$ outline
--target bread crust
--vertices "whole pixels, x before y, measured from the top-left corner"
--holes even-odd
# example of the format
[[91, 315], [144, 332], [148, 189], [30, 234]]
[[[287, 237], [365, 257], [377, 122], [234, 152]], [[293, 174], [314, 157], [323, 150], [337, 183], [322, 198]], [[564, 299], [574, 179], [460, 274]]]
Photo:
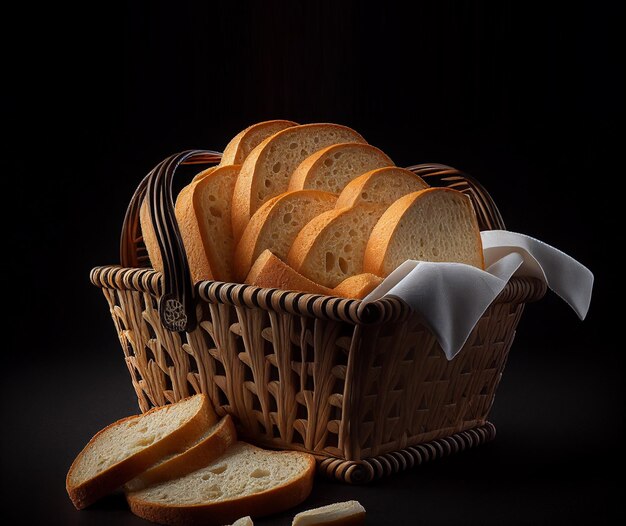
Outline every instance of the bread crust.
[[132, 494], [127, 494], [127, 501], [132, 512], [137, 515], [147, 520], [163, 524], [178, 526], [189, 526], [194, 525], [217, 526], [231, 523], [242, 516], [249, 515], [253, 517], [258, 517], [268, 515], [282, 511], [298, 505], [306, 499], [312, 490], [315, 467], [315, 461], [313, 456], [305, 453], [287, 452], [281, 452], [276, 455], [306, 455], [308, 464], [299, 477], [289, 483], [261, 492], [237, 498], [205, 504], [182, 506], [175, 506], [143, 501]]
[[297, 201], [305, 198], [321, 200], [327, 203], [327, 209], [331, 209], [337, 200], [333, 194], [314, 190], [304, 190], [295, 192], [286, 192], [267, 201], [255, 212], [245, 229], [235, 249], [234, 262], [234, 276], [238, 282], [243, 280], [249, 273], [255, 259], [259, 254], [259, 243], [267, 234], [272, 225], [270, 223], [282, 204], [288, 201]]
[[[265, 202], [259, 199], [260, 187], [260, 173], [267, 157], [272, 147], [276, 147], [292, 133], [313, 133], [317, 130], [332, 128], [354, 136], [354, 142], [366, 142], [357, 132], [347, 127], [334, 124], [320, 123], [314, 123], [285, 129], [266, 139], [253, 149], [245, 160], [238, 177], [233, 195], [232, 210], [232, 224], [235, 241], [239, 241], [246, 226], [253, 214]], [[273, 195], [269, 196], [265, 201], [287, 190], [288, 183], [283, 187], [279, 186]]]
[[[474, 224], [473, 230], [477, 238], [478, 246], [482, 246], [478, 225], [471, 201], [467, 196], [453, 189], [436, 187], [438, 188], [430, 188], [405, 195], [392, 204], [383, 214], [372, 231], [367, 243], [363, 263], [363, 271], [385, 278], [392, 269], [384, 270], [386, 255], [390, 244], [393, 240], [396, 231], [399, 227], [401, 220], [408, 209], [412, 207], [415, 201], [422, 198], [426, 195], [433, 192], [457, 194], [463, 196], [471, 210]], [[481, 249], [479, 257], [481, 261], [480, 268], [484, 268], [484, 257]]]
[[195, 442], [217, 419], [206, 395], [200, 394], [203, 400], [196, 414], [183, 425], [162, 439], [121, 461], [94, 477], [78, 484], [73, 484], [72, 479], [78, 462], [86, 450], [93, 447], [103, 433], [111, 428], [133, 419], [141, 418], [145, 415], [160, 411], [163, 407], [156, 407], [141, 415], [135, 415], [118, 420], [98, 432], [79, 453], [69, 469], [66, 479], [66, 489], [72, 502], [77, 509], [83, 509], [134, 478], [166, 456], [179, 452]]
[[368, 295], [373, 290], [382, 283], [383, 279], [371, 273], [362, 273], [347, 278], [338, 285], [332, 290], [332, 294], [336, 296], [355, 299], [361, 299]]
[[382, 175], [391, 173], [395, 176], [405, 176], [415, 180], [417, 185], [421, 185], [421, 188], [415, 188], [412, 192], [418, 191], [421, 189], [427, 189], [429, 186], [423, 179], [414, 173], [406, 169], [392, 166], [369, 171], [352, 180], [346, 185], [337, 199], [336, 208], [351, 207], [359, 204], [365, 202], [360, 196], [374, 180]]
[[155, 271], [163, 272], [163, 262], [161, 253], [150, 215], [148, 202], [145, 197], [140, 208], [140, 224], [142, 233], [143, 241], [146, 247], [150, 261]]
[[221, 456], [229, 446], [237, 442], [237, 436], [234, 424], [230, 415], [225, 415], [218, 423], [212, 433], [200, 442], [193, 445], [184, 451], [148, 469], [126, 484], [125, 491], [136, 491], [157, 483], [180, 477], [201, 468]]
[[332, 295], [332, 290], [322, 286], [303, 276], [276, 256], [269, 250], [265, 250], [259, 256], [252, 267], [244, 282], [251, 285], [266, 288], [275, 288], [292, 291], [326, 295]]
[[[290, 191], [309, 189], [316, 189], [310, 185], [310, 180], [317, 170], [320, 169], [328, 155], [333, 152], [350, 147], [362, 148], [378, 155], [385, 159], [389, 166], [395, 166], [394, 162], [381, 150], [370, 144], [349, 142], [351, 143], [339, 143], [328, 146], [314, 153], [303, 161], [295, 170], [291, 176], [288, 189]], [[326, 188], [321, 190], [328, 191]]]
[[[219, 166], [207, 173], [181, 190], [176, 201], [175, 213], [183, 241], [193, 282], [210, 279], [215, 279], [223, 281], [232, 281], [232, 253], [225, 253], [216, 243], [204, 225], [203, 217], [205, 213], [203, 209], [202, 192], [205, 187], [212, 184], [217, 178], [226, 177], [236, 177], [241, 166], [235, 165]], [[224, 236], [231, 236], [229, 219], [228, 215], [223, 219]]]
[[247, 142], [256, 134], [261, 136], [265, 135], [262, 140], [284, 129], [297, 125], [297, 123], [289, 120], [271, 120], [254, 124], [246, 128], [240, 132], [228, 143], [223, 152], [220, 166], [238, 164], [242, 164], [245, 159], [245, 150], [247, 146]]

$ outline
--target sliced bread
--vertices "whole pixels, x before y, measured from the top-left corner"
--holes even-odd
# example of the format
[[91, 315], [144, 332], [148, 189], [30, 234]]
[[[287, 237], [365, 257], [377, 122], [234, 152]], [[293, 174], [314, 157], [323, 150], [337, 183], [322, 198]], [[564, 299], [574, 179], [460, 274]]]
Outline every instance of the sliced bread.
[[388, 206], [404, 195], [430, 187], [421, 177], [406, 169], [395, 167], [384, 167], [367, 172], [349, 182], [341, 192], [337, 201], [336, 208], [349, 207], [364, 203], [378, 203]]
[[98, 432], [78, 455], [70, 467], [66, 480], [66, 489], [74, 505], [79, 509], [84, 508], [136, 477], [166, 456], [180, 452], [196, 441], [216, 420], [216, 416], [206, 396], [199, 394], [170, 405], [155, 408], [142, 415], [135, 415], [118, 421]]
[[177, 479], [125, 494], [131, 511], [144, 519], [167, 525], [221, 525], [231, 523], [243, 515], [262, 516], [288, 509], [302, 502], [309, 495], [312, 488], [315, 466], [314, 457], [305, 453], [290, 451], [275, 452], [261, 449], [243, 442], [238, 442], [226, 451], [222, 457], [209, 463], [203, 468]]
[[250, 516], [245, 516], [247, 517], [242, 517], [231, 524], [230, 526], [254, 526], [254, 524]]
[[359, 176], [374, 169], [391, 166], [395, 166], [393, 162], [387, 155], [377, 148], [368, 144], [358, 143], [334, 144], [314, 153], [301, 162], [299, 166], [294, 170], [289, 182], [289, 190], [314, 189], [339, 194], [350, 181]]
[[236, 165], [218, 167], [184, 188], [176, 199], [175, 212], [187, 256], [193, 282], [210, 279], [225, 281], [233, 281], [232, 264], [235, 245], [230, 221], [232, 193], [240, 167]]
[[179, 453], [168, 456], [124, 485], [125, 491], [136, 491], [154, 484], [179, 477], [203, 467], [208, 463], [218, 458], [232, 445], [238, 440], [234, 424], [230, 415], [227, 415], [210, 427], [192, 444], [185, 450]]
[[286, 290], [316, 294], [329, 295], [333, 294], [331, 290], [316, 283], [301, 275], [279, 258], [274, 255], [270, 250], [266, 250], [259, 255], [244, 282], [251, 285], [266, 288], [276, 288]]
[[365, 524], [366, 509], [357, 501], [347, 501], [332, 504], [309, 510], [299, 513], [293, 519], [292, 526], [359, 526]]
[[383, 282], [382, 278], [370, 273], [362, 273], [347, 278], [338, 285], [332, 290], [332, 294], [336, 296], [355, 299], [361, 299], [368, 295], [373, 290]]
[[219, 166], [212, 166], [200, 172], [194, 176], [191, 182], [196, 182], [202, 179], [207, 176], [215, 170]]
[[312, 153], [332, 144], [347, 142], [367, 142], [355, 131], [346, 127], [333, 124], [316, 123], [287, 128], [266, 139], [253, 149], [243, 163], [235, 188], [233, 196], [232, 221], [235, 238], [239, 239], [251, 217], [261, 205], [273, 197], [287, 191], [290, 177], [297, 166]]
[[144, 198], [141, 205], [139, 217], [143, 240], [146, 247], [151, 264], [154, 270], [161, 272], [163, 272], [163, 261], [156, 234], [151, 220], [148, 202], [146, 198]]
[[301, 229], [312, 219], [321, 213], [334, 208], [336, 198], [333, 194], [312, 190], [302, 190], [304, 191], [286, 192], [269, 200], [257, 210], [246, 227], [237, 245], [234, 257], [234, 277], [237, 282], [241, 282], [248, 274], [255, 260], [264, 250], [269, 249], [280, 259], [285, 259], [292, 243]]
[[460, 192], [445, 188], [430, 188], [403, 196], [390, 206], [382, 216], [370, 235], [364, 255], [364, 271], [385, 277], [408, 259], [427, 261], [464, 263], [483, 269], [484, 263], [480, 233], [475, 213], [469, 197]]
[[221, 160], [220, 165], [237, 165], [242, 164], [252, 150], [265, 139], [284, 129], [297, 125], [297, 123], [286, 120], [272, 120], [258, 123], [252, 125], [238, 133], [228, 144], [225, 148]]
[[321, 214], [308, 223], [300, 232], [294, 241], [287, 257], [287, 263], [298, 272], [315, 282], [330, 288], [335, 287], [347, 278], [363, 272], [363, 256], [368, 237], [384, 210], [383, 205], [371, 204], [364, 204], [350, 208], [335, 209]]

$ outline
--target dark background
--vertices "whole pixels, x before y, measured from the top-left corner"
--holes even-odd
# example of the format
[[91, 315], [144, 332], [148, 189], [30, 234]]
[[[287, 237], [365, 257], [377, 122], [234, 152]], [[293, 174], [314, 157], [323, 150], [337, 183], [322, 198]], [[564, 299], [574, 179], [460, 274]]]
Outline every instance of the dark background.
[[[624, 148], [613, 144], [623, 108], [623, 57], [618, 56], [623, 20], [614, 3], [452, 2], [414, 2], [409, 10], [387, 1], [372, 6], [357, 1], [259, 2], [135, 2], [67, 7], [60, 5], [7, 12], [3, 32], [3, 118], [9, 137], [4, 159], [7, 248], [3, 262], [3, 288], [10, 291], [5, 331], [12, 336], [4, 350], [3, 407], [8, 409], [2, 432], [2, 514], [16, 524], [143, 524], [124, 509], [123, 499], [114, 496], [86, 511], [75, 512], [64, 492], [64, 476], [74, 456], [99, 428], [138, 409], [103, 295], [87, 281], [92, 266], [118, 262], [118, 238], [125, 207], [141, 177], [165, 155], [188, 148], [221, 149], [241, 128], [258, 121], [280, 117], [305, 122], [331, 121], [352, 126], [401, 165], [438, 161], [461, 168], [482, 180], [500, 206], [509, 229], [533, 235], [571, 254], [594, 271], [596, 280], [590, 314], [583, 323], [553, 294], [526, 309], [492, 415], [499, 432], [496, 442], [361, 489], [320, 481], [303, 508], [357, 497], [368, 509], [368, 524], [608, 524], [623, 519], [623, 485], [612, 482], [623, 444], [623, 345], [609, 301], [621, 293], [610, 273], [616, 256], [608, 235], [615, 234], [621, 164], [608, 161]], [[289, 524], [295, 509], [259, 524]]]

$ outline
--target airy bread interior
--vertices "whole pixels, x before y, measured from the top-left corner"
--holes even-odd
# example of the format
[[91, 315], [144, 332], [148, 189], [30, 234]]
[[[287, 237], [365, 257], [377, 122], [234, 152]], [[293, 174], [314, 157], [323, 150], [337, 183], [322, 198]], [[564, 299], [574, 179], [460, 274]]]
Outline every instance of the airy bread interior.
[[290, 179], [289, 190], [314, 189], [339, 194], [348, 183], [356, 177], [374, 169], [394, 165], [393, 161], [379, 149], [368, 144], [356, 143], [343, 143], [332, 145], [314, 153], [303, 161], [295, 170]]
[[297, 125], [295, 122], [284, 120], [272, 120], [254, 124], [241, 131], [228, 143], [224, 150], [220, 165], [227, 165], [242, 164], [253, 149], [265, 139], [284, 129]]
[[439, 262], [459, 262], [483, 268], [482, 244], [475, 214], [469, 197], [457, 191], [444, 188], [431, 188], [406, 195], [398, 200], [388, 208], [372, 232], [365, 251], [364, 262], [364, 271], [385, 277], [406, 260], [410, 259]]
[[222, 456], [205, 467], [177, 479], [159, 484], [128, 494], [129, 499], [176, 507], [210, 503], [238, 499], [245, 496], [264, 492], [276, 487], [285, 485], [300, 477], [311, 468], [311, 456], [295, 452], [275, 452], [261, 449], [244, 442], [238, 442], [229, 448]]

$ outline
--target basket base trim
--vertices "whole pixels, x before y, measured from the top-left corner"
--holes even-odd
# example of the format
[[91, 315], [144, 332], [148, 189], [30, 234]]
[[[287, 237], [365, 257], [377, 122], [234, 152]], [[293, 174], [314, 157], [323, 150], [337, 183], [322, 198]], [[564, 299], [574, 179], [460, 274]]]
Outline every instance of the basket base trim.
[[329, 457], [325, 458], [318, 463], [318, 472], [327, 477], [351, 484], [363, 484], [416, 467], [424, 463], [468, 449], [476, 447], [494, 439], [496, 434], [496, 427], [490, 422], [486, 422], [484, 425], [425, 443], [382, 455], [368, 458], [358, 461], [352, 461]]

